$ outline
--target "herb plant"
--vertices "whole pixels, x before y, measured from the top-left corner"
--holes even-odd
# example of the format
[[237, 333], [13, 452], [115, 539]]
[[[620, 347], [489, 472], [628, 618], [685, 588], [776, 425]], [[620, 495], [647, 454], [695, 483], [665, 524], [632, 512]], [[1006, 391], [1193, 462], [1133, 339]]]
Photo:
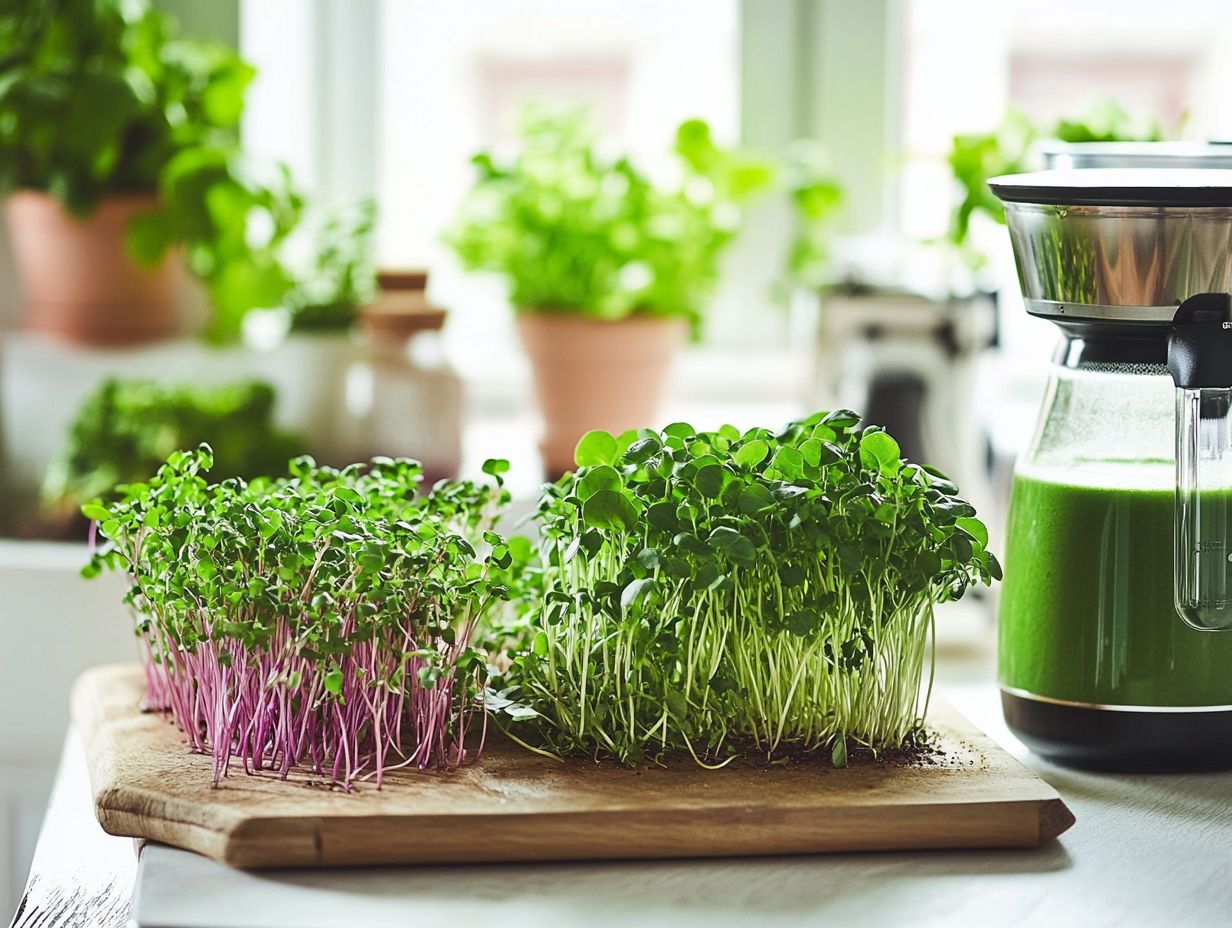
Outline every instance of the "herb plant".
[[[475, 758], [482, 749], [484, 659], [470, 644], [476, 625], [504, 591], [495, 578], [509, 561], [508, 548], [487, 527], [508, 496], [499, 485], [505, 462], [488, 462], [498, 486], [443, 482], [419, 496], [421, 469], [416, 462], [383, 458], [337, 471], [301, 458], [292, 462], [289, 479], [207, 483], [203, 476], [213, 462], [208, 445], [195, 452], [175, 452], [150, 482], [127, 486], [122, 500], [83, 507], [112, 545], [94, 556], [84, 572], [90, 577], [105, 568], [123, 570], [132, 582], [126, 598], [138, 612], [136, 629], [146, 648], [147, 699], [151, 708], [169, 711], [194, 750], [212, 753], [216, 785], [237, 756], [246, 772], [271, 771], [283, 777], [302, 764], [348, 788], [358, 779], [374, 776], [378, 789], [387, 771], [401, 767], [454, 766]], [[485, 560], [471, 543], [481, 535], [491, 548]], [[478, 729], [478, 744], [467, 744], [472, 729]]]
[[1160, 141], [1164, 136], [1158, 122], [1141, 123], [1134, 120], [1115, 101], [1107, 100], [1093, 107], [1084, 116], [1060, 119], [1050, 127], [1040, 127], [1018, 110], [1010, 109], [997, 129], [987, 133], [960, 134], [953, 137], [947, 161], [962, 196], [952, 213], [947, 240], [962, 252], [974, 268], [986, 263], [984, 256], [972, 250], [969, 238], [971, 218], [981, 213], [1004, 225], [1004, 207], [988, 187], [987, 182], [993, 176], [1023, 172], [1031, 169], [1031, 149], [1040, 139], [1050, 139], [1064, 143], [1134, 141]]
[[49, 192], [72, 214], [87, 217], [107, 194], [158, 193], [160, 207], [135, 219], [127, 234], [130, 249], [139, 262], [156, 263], [171, 245], [183, 245], [191, 268], [205, 281], [215, 311], [207, 335], [221, 342], [239, 335], [239, 321], [249, 308], [278, 306], [290, 282], [278, 258], [279, 245], [296, 220], [300, 204], [284, 173], [266, 180], [256, 176], [240, 152], [239, 129], [245, 90], [256, 72], [225, 45], [178, 37], [174, 21], [144, 0], [53, 0], [5, 4], [0, 11], [0, 191], [31, 189]]
[[538, 513], [540, 536], [536, 560], [525, 567], [522, 612], [498, 632], [509, 645], [511, 661], [498, 693], [515, 737], [547, 753], [610, 757], [628, 765], [686, 752], [704, 765], [721, 765], [748, 751], [772, 760], [800, 752], [829, 751], [835, 763], [844, 764], [849, 741], [876, 750], [900, 747], [920, 729], [927, 698], [920, 695], [935, 603], [960, 597], [971, 583], [1000, 579], [1000, 566], [986, 548], [987, 532], [950, 482], [929, 469], [902, 461], [896, 441], [878, 428], [860, 428], [855, 413], [838, 411], [793, 422], [777, 434], [767, 430], [700, 432], [681, 422], [658, 432], [587, 434], [576, 448], [578, 469], [546, 488]]
[[276, 393], [270, 385], [256, 381], [217, 386], [168, 385], [151, 381], [108, 379], [85, 400], [70, 427], [65, 444], [46, 470], [41, 493], [44, 513], [57, 522], [80, 512], [81, 505], [97, 497], [116, 498], [116, 486], [149, 479], [174, 450], [209, 442], [214, 449], [214, 478], [274, 476], [284, 472], [287, 460], [307, 450], [305, 439], [277, 428], [273, 421]]
[[349, 329], [356, 320], [358, 311], [376, 296], [377, 285], [372, 242], [376, 216], [376, 206], [373, 200], [364, 200], [353, 207], [333, 214], [321, 226], [315, 242], [311, 266], [302, 273], [287, 298], [291, 329], [297, 331], [333, 331]]
[[761, 159], [717, 146], [705, 122], [688, 120], [677, 129], [674, 150], [678, 177], [675, 183], [658, 183], [626, 157], [609, 155], [598, 143], [584, 111], [559, 112], [531, 109], [523, 116], [523, 149], [510, 160], [485, 152], [474, 157], [478, 178], [448, 239], [468, 269], [495, 272], [508, 279], [511, 303], [519, 310], [568, 312], [615, 320], [637, 313], [685, 317], [697, 323], [717, 280], [720, 258], [739, 230], [740, 206], [771, 183], [774, 170]]
[[789, 283], [816, 291], [829, 283], [829, 248], [834, 221], [844, 201], [841, 183], [824, 167], [825, 161], [818, 149], [810, 143], [802, 142], [796, 145], [786, 167], [786, 185], [795, 220], [795, 232], [787, 257], [787, 278]]

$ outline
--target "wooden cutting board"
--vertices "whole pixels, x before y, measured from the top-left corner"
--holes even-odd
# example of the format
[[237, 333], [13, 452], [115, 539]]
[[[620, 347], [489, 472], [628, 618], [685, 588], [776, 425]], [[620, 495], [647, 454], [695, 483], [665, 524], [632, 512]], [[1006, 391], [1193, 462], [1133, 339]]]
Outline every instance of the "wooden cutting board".
[[98, 819], [108, 833], [154, 840], [192, 850], [237, 867], [252, 868], [458, 862], [733, 856], [890, 849], [1030, 847], [1062, 834], [1075, 820], [1055, 791], [949, 708], [937, 706], [929, 719], [943, 756], [907, 767], [867, 761], [838, 770], [824, 763], [705, 771], [690, 762], [632, 770], [609, 764], [551, 761], [508, 743], [491, 741], [479, 764], [448, 773], [399, 771], [387, 777], [382, 791], [363, 783], [348, 795], [302, 773], [287, 781], [235, 771], [219, 788], [211, 788], [211, 759], [188, 751], [177, 728], [163, 716], [139, 711], [144, 679], [138, 665], [111, 665], [86, 672], [75, 685], [72, 714], [84, 740]]

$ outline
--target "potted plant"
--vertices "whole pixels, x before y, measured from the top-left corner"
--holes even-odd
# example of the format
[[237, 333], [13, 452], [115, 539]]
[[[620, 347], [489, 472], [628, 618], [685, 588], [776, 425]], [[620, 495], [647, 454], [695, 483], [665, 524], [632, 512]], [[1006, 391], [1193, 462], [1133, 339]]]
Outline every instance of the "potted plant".
[[541, 447], [547, 471], [558, 474], [570, 466], [576, 440], [593, 427], [619, 432], [655, 419], [673, 357], [691, 330], [698, 331], [706, 301], [719, 277], [719, 259], [739, 229], [739, 204], [770, 183], [773, 174], [766, 162], [717, 147], [705, 122], [689, 119], [677, 129], [674, 150], [679, 171], [676, 183], [658, 183], [626, 157], [612, 156], [599, 146], [585, 113], [531, 109], [524, 115], [522, 150], [507, 160], [484, 152], [472, 159], [479, 176], [448, 239], [468, 269], [496, 272], [507, 280], [522, 343], [531, 361], [538, 400], [546, 424]]
[[27, 327], [86, 344], [134, 343], [165, 337], [180, 328], [176, 307], [177, 262], [166, 258], [169, 247], [183, 247], [190, 266], [205, 282], [215, 312], [208, 333], [218, 341], [237, 337], [242, 313], [254, 306], [278, 305], [289, 281], [276, 256], [279, 243], [293, 225], [300, 205], [283, 175], [271, 186], [254, 179], [239, 157], [238, 131], [246, 87], [255, 72], [234, 51], [218, 44], [177, 38], [173, 21], [141, 0], [69, 0], [56, 4], [15, 4], [0, 12], [0, 112], [0, 190], [9, 192], [6, 211], [13, 252], [24, 292]]
[[358, 350], [353, 335], [361, 312], [378, 294], [373, 248], [376, 209], [374, 201], [366, 200], [336, 210], [304, 217], [299, 229], [283, 250], [292, 283], [282, 303], [286, 315], [287, 335], [271, 358], [270, 373], [285, 398], [283, 410], [285, 420], [312, 438], [314, 453], [327, 462], [341, 464], [353, 457], [345, 427], [347, 374]]

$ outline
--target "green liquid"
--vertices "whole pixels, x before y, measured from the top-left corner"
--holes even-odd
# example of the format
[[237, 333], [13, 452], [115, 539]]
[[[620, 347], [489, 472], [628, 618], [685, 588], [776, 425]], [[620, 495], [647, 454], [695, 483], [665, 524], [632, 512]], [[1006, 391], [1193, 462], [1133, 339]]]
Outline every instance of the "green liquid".
[[1232, 633], [1199, 632], [1184, 624], [1173, 606], [1173, 526], [1174, 492], [1172, 487], [1094, 486], [1066, 483], [1028, 472], [1015, 476], [1011, 503], [999, 625], [999, 678], [1003, 685], [1041, 696], [1098, 704], [1148, 706], [1232, 705]]

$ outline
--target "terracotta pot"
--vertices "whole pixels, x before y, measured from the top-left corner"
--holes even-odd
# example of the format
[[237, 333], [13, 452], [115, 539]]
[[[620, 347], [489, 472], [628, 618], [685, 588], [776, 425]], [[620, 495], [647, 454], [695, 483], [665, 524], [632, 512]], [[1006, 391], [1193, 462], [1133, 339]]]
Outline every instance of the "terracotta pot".
[[575, 443], [590, 429], [604, 429], [616, 435], [628, 429], [657, 426], [657, 416], [673, 358], [687, 337], [687, 324], [683, 319], [654, 316], [635, 316], [617, 321], [606, 321], [571, 313], [523, 311], [517, 317], [522, 343], [532, 363], [536, 392], [546, 428], [540, 444], [546, 470], [551, 477], [572, 468]]
[[83, 220], [68, 214], [53, 197], [38, 191], [19, 191], [7, 197], [6, 216], [13, 257], [24, 293], [25, 327], [78, 343], [94, 345], [123, 345], [152, 341], [172, 335], [177, 330], [176, 291], [182, 269], [180, 262], [169, 256], [156, 268], [138, 266], [125, 250], [125, 228], [133, 215], [156, 206], [155, 195], [114, 195], [104, 199], [95, 212]]

